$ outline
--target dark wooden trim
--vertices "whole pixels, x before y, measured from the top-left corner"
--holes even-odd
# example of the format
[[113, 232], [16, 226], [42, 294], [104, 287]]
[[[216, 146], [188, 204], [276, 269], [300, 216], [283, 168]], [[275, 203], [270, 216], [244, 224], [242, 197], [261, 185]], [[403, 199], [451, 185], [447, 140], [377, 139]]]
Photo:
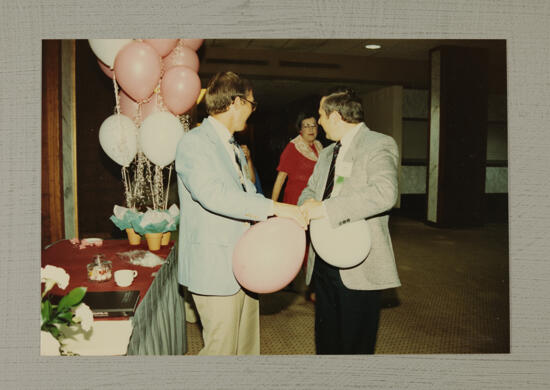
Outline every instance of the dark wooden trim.
[[401, 166], [427, 166], [429, 162], [429, 160], [425, 159], [403, 159], [401, 162]]
[[[427, 159], [403, 159], [401, 162], [401, 166], [428, 166], [429, 160]], [[508, 161], [506, 160], [487, 160], [486, 163], [486, 167], [507, 167], [508, 165]]]
[[[406, 217], [424, 222], [428, 225], [434, 227], [464, 227], [459, 224], [454, 225], [450, 224], [445, 225], [438, 223], [433, 223], [427, 220], [427, 194], [401, 194], [401, 207], [392, 209], [391, 214]], [[484, 223], [508, 223], [509, 210], [508, 193], [490, 193], [483, 196], [484, 218]]]
[[42, 247], [64, 237], [62, 157], [61, 116], [61, 42], [54, 40], [43, 40], [42, 51], [42, 154], [41, 158], [42, 164], [41, 202], [42, 208], [41, 216], [42, 236]]
[[508, 165], [508, 161], [506, 160], [487, 160], [486, 163], [486, 167], [507, 167]]
[[402, 120], [405, 121], [425, 122], [428, 122], [429, 119], [427, 118], [407, 117], [402, 117]]

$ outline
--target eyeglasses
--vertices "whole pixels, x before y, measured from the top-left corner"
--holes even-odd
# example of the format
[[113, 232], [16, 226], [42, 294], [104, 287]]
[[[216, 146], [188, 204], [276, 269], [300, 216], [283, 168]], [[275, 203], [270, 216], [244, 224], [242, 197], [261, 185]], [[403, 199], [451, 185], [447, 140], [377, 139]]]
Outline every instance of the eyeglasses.
[[316, 128], [319, 126], [316, 124], [306, 124], [301, 126], [302, 129]]
[[257, 106], [258, 103], [255, 101], [251, 101], [244, 97], [245, 96], [239, 95], [235, 95], [237, 96], [233, 96], [233, 100], [234, 99], [237, 97], [241, 98], [240, 99], [245, 101], [251, 104], [252, 112], [254, 112], [256, 110]]

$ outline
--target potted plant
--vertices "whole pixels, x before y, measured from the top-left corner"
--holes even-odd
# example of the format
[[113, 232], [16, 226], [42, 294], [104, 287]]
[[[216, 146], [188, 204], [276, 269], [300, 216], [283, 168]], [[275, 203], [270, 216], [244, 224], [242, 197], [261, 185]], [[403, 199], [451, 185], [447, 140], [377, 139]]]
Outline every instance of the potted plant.
[[63, 333], [60, 329], [63, 325], [70, 326], [79, 326], [83, 331], [87, 332], [91, 330], [93, 323], [93, 315], [91, 310], [86, 304], [81, 302], [85, 295], [87, 289], [84, 287], [77, 287], [73, 289], [60, 300], [57, 304], [53, 304], [47, 294], [56, 284], [62, 291], [68, 286], [70, 277], [63, 268], [57, 267], [51, 265], [41, 268], [41, 283], [45, 284], [41, 299], [41, 355], [54, 355], [69, 354], [67, 350], [63, 350], [62, 341], [64, 337]]
[[[147, 208], [147, 211], [132, 221], [132, 225], [135, 231], [140, 234], [145, 235], [148, 245], [149, 250], [153, 251], [160, 250], [163, 234], [168, 233], [176, 229], [179, 222], [179, 210], [176, 205], [172, 205], [168, 210], [159, 210]], [[168, 237], [166, 244], [168, 244], [169, 236]]]
[[121, 206], [115, 205], [113, 209], [113, 214], [109, 219], [121, 230], [125, 230], [127, 234], [130, 245], [139, 245], [141, 241], [141, 236], [134, 231], [133, 224], [134, 219], [138, 221], [142, 213], [130, 208], [126, 208]]

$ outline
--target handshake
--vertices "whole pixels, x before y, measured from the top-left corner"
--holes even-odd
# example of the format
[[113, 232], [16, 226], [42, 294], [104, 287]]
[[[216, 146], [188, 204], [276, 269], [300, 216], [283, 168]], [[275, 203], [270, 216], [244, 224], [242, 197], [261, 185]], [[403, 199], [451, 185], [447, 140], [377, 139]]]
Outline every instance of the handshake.
[[305, 230], [311, 219], [321, 218], [325, 216], [322, 202], [312, 198], [307, 200], [300, 206], [278, 202], [274, 202], [274, 214], [279, 217], [284, 217], [293, 219]]

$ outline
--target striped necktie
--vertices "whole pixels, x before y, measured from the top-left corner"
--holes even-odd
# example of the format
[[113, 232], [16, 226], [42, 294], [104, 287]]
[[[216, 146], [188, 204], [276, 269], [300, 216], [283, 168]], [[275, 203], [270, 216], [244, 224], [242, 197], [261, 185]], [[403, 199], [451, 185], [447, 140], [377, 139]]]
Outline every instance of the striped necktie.
[[337, 157], [341, 146], [341, 142], [339, 140], [335, 145], [333, 152], [333, 156], [331, 162], [326, 184], [322, 200], [324, 200], [330, 197], [334, 184], [335, 170], [335, 166]]
[[230, 137], [229, 142], [232, 146], [234, 153], [235, 162], [236, 162], [239, 169], [240, 173], [241, 184], [244, 191], [246, 192], [246, 188], [244, 182], [244, 173], [241, 166], [240, 161], [240, 157], [238, 151], [238, 143], [233, 136]]

